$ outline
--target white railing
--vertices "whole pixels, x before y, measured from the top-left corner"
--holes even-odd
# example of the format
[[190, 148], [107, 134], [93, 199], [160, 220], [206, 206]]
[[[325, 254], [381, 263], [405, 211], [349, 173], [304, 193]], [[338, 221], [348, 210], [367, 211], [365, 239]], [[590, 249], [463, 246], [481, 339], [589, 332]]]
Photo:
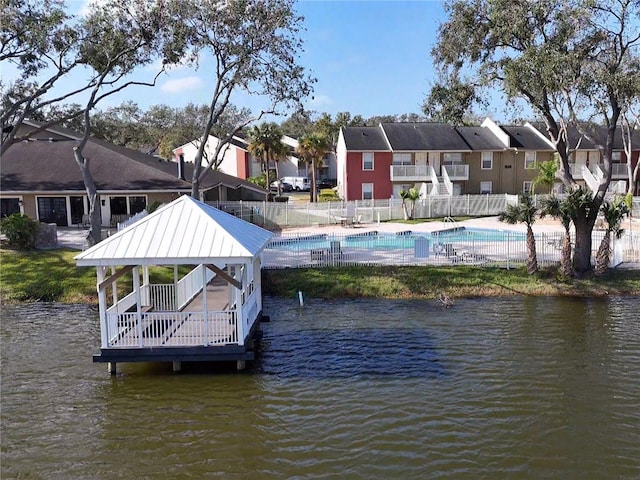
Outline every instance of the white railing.
[[107, 335], [109, 348], [124, 347], [166, 347], [238, 344], [236, 311], [212, 311], [205, 316], [204, 312], [149, 312], [140, 316], [136, 313], [107, 314]]
[[583, 170], [584, 164], [580, 164], [570, 163], [569, 168], [571, 175], [574, 179], [582, 179], [583, 177]]
[[604, 176], [603, 169], [603, 164], [593, 164], [590, 168], [590, 170], [597, 182], [599, 183], [603, 180]]
[[188, 303], [202, 290], [203, 284], [202, 269], [206, 268], [207, 282], [209, 282], [215, 275], [212, 271], [202, 265], [199, 265], [177, 282], [176, 288], [175, 301], [176, 309], [182, 309]]
[[[279, 230], [284, 227], [335, 224], [342, 212], [349, 209], [358, 213], [363, 224], [403, 219], [402, 199], [387, 199], [307, 203], [251, 202], [207, 202], [211, 205], [233, 214], [247, 221], [271, 230]], [[416, 202], [414, 218], [418, 219], [429, 218], [441, 218], [447, 216], [484, 216], [497, 215], [506, 209], [510, 195], [504, 194], [485, 194], [483, 195], [454, 195], [446, 197], [431, 195]], [[640, 197], [634, 197], [634, 215], [640, 216]]]
[[149, 287], [149, 297], [150, 297], [148, 305], [151, 305], [155, 310], [164, 311], [176, 311], [176, 290], [173, 284], [152, 284], [147, 287]]
[[390, 177], [391, 181], [413, 180], [414, 181], [424, 181], [430, 177], [430, 165], [391, 165], [390, 170]]
[[434, 168], [430, 166], [429, 168], [430, 170], [429, 172], [432, 184], [431, 195], [438, 195], [439, 191], [439, 182], [438, 177]]
[[611, 166], [611, 171], [612, 179], [617, 179], [626, 178], [628, 177], [628, 173], [627, 164], [625, 163], [612, 163]]
[[117, 230], [119, 231], [127, 227], [141, 219], [147, 216], [148, 214], [146, 210], [144, 210], [140, 212], [125, 220], [121, 222], [117, 222]]
[[446, 188], [448, 195], [453, 195], [453, 185], [451, 181], [446, 168], [442, 168], [442, 176], [443, 182]]
[[590, 190], [593, 192], [597, 192], [600, 183], [586, 165], [582, 165], [582, 177]]
[[454, 164], [452, 165], [444, 165], [442, 171], [443, 169], [443, 177], [445, 174], [445, 170], [448, 177], [452, 180], [469, 180], [469, 165], [463, 164]]

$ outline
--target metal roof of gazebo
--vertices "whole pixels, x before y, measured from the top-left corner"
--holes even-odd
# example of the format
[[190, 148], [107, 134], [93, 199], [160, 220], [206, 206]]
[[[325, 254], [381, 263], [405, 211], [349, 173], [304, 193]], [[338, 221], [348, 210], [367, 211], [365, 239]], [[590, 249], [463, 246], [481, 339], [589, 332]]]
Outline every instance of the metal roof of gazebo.
[[245, 263], [259, 254], [264, 248], [272, 236], [271, 232], [185, 195], [149, 215], [121, 231], [111, 236], [75, 257], [78, 266], [149, 265], [187, 264], [197, 264], [210, 262]]

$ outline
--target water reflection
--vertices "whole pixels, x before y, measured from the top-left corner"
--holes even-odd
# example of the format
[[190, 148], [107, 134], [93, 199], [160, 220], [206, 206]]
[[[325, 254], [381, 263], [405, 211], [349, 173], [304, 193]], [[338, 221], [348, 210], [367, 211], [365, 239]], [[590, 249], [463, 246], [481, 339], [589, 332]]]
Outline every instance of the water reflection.
[[47, 304], [2, 308], [1, 338], [2, 344], [2, 478], [66, 478], [254, 478], [339, 477], [360, 478], [613, 478], [637, 476], [640, 466], [640, 386], [636, 379], [640, 366], [640, 303], [637, 298], [603, 299], [508, 298], [458, 301], [453, 309], [442, 309], [436, 302], [371, 300], [308, 301], [302, 310], [293, 300], [266, 298], [265, 310], [273, 320], [264, 326], [261, 356], [249, 371], [240, 374], [220, 368], [190, 367], [174, 376], [169, 365], [123, 365], [118, 376], [110, 377], [103, 366], [90, 363], [99, 341], [96, 312], [87, 307]]

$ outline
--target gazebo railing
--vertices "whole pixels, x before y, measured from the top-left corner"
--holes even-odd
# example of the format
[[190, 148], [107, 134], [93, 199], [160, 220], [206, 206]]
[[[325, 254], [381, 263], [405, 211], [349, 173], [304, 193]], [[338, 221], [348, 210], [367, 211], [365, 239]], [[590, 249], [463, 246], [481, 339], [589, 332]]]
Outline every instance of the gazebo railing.
[[107, 313], [108, 339], [108, 348], [129, 347], [164, 347], [238, 344], [237, 317], [235, 310], [220, 311], [200, 312], [151, 312], [141, 315], [142, 322], [140, 324], [137, 312], [119, 313]]

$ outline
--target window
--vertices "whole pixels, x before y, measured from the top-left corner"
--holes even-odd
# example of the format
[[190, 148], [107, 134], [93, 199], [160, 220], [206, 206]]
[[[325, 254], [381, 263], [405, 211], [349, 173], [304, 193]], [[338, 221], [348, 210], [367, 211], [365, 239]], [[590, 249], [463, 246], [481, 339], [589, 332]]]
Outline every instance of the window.
[[480, 183], [480, 194], [491, 194], [492, 192], [492, 182], [490, 181], [483, 181], [481, 182]]
[[369, 200], [373, 199], [373, 183], [363, 183], [362, 186], [362, 200]]
[[370, 171], [374, 170], [374, 154], [371, 152], [363, 152], [362, 157], [362, 169], [366, 171]]
[[133, 196], [129, 198], [129, 209], [131, 210], [128, 212], [132, 215], [136, 214], [142, 211], [146, 208], [146, 197], [142, 196]]
[[619, 151], [615, 151], [617, 152], [612, 152], [612, 156], [611, 158], [612, 162], [617, 163], [621, 163], [622, 157], [621, 153], [623, 153]]
[[524, 181], [523, 184], [523, 192], [526, 193], [531, 193], [532, 191], [532, 182], [530, 181]]
[[448, 152], [443, 154], [443, 165], [448, 165], [461, 164], [462, 162], [462, 153], [458, 152]]
[[394, 153], [393, 156], [393, 165], [413, 165], [412, 160], [411, 153]]
[[21, 202], [20, 198], [2, 198], [0, 201], [1, 210], [0, 208], [0, 218], [6, 217], [14, 213], [20, 213], [20, 208]]
[[111, 215], [127, 215], [127, 197], [110, 197], [109, 202], [110, 200], [110, 209]]
[[492, 169], [493, 159], [493, 152], [482, 152], [481, 167], [481, 169], [485, 170], [489, 170]]
[[535, 169], [536, 167], [536, 152], [534, 151], [526, 151], [525, 153], [524, 166], [525, 169]]

